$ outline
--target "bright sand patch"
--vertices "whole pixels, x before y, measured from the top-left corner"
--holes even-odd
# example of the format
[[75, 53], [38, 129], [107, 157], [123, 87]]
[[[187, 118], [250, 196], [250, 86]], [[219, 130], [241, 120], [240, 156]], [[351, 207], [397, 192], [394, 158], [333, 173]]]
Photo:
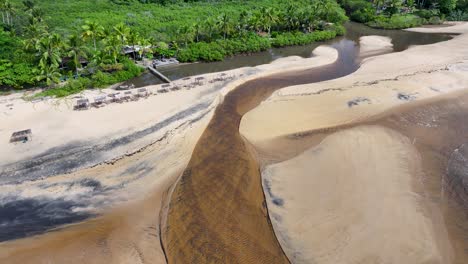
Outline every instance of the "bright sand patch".
[[391, 41], [392, 41], [389, 37], [379, 36], [364, 36], [359, 39], [360, 45], [360, 54], [361, 58], [363, 57], [367, 57], [392, 51], [393, 49], [393, 45]]
[[421, 166], [417, 152], [408, 138], [392, 130], [374, 126], [362, 126], [335, 133], [327, 137], [317, 146], [310, 149], [290, 160], [266, 167], [263, 173], [266, 190], [269, 212], [276, 232], [284, 249], [293, 263], [328, 263], [333, 264], [352, 263], [446, 263], [438, 250], [432, 229], [430, 219], [425, 216], [418, 202], [425, 198], [412, 191], [412, 180], [420, 174]]

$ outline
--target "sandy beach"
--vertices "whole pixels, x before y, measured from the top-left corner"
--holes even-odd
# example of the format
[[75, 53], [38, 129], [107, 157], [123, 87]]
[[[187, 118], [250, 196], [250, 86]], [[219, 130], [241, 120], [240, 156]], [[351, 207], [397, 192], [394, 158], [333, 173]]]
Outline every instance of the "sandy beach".
[[[146, 88], [157, 95], [142, 100], [120, 104], [112, 104], [102, 108], [83, 111], [72, 111], [73, 98], [57, 100], [51, 99], [35, 103], [22, 101], [17, 94], [3, 98], [5, 107], [14, 104], [5, 110], [1, 123], [6, 125], [1, 132], [1, 140], [8, 141], [11, 132], [27, 123], [33, 132], [33, 140], [27, 143], [10, 144], [1, 152], [3, 201], [16, 200], [41, 201], [45, 203], [56, 200], [62, 201], [76, 215], [85, 218], [95, 215], [100, 217], [37, 236], [0, 244], [0, 261], [7, 263], [60, 263], [64, 261], [78, 263], [92, 259], [96, 263], [123, 263], [136, 262], [166, 263], [161, 247], [159, 221], [165, 195], [187, 165], [195, 145], [211, 117], [215, 106], [223, 101], [223, 96], [235, 87], [249, 80], [283, 71], [284, 66], [292, 70], [316, 67], [334, 62], [338, 53], [330, 47], [319, 47], [314, 52], [315, 56], [309, 59], [291, 57], [253, 68], [245, 68], [223, 73], [231, 79], [220, 83], [208, 83], [221, 74], [209, 74], [201, 76], [206, 80], [205, 84], [193, 89], [158, 93], [160, 86]], [[113, 92], [106, 90], [85, 92], [82, 96], [92, 99], [95, 95]], [[63, 213], [52, 206], [48, 210], [38, 211], [39, 215]], [[71, 166], [60, 166], [70, 158], [79, 161]], [[17, 170], [24, 167], [24, 174], [18, 175]], [[59, 156], [60, 151], [71, 151]]]
[[465, 171], [458, 164], [464, 154], [458, 154], [466, 141], [466, 130], [459, 116], [466, 111], [463, 101], [467, 98], [468, 76], [468, 24], [464, 23], [451, 27], [412, 30], [435, 32], [464, 33], [452, 40], [430, 45], [412, 47], [405, 51], [365, 59], [358, 71], [345, 77], [316, 84], [294, 86], [278, 90], [258, 107], [244, 115], [239, 130], [254, 146], [262, 165], [262, 178], [271, 220], [280, 243], [292, 263], [463, 263], [467, 258], [466, 219], [466, 194], [463, 190]]
[[[315, 49], [311, 58], [290, 57], [279, 59], [270, 64], [233, 70], [223, 74], [213, 73], [177, 81], [178, 90], [161, 91], [162, 85], [145, 87], [153, 94], [145, 99], [81, 111], [73, 111], [74, 97], [29, 102], [21, 99], [21, 93], [0, 98], [0, 139], [3, 143], [0, 152], [0, 200], [4, 208], [27, 211], [26, 217], [14, 221], [35, 221], [44, 225], [42, 230], [6, 227], [0, 247], [1, 263], [274, 263], [463, 263], [467, 258], [466, 188], [462, 186], [468, 173], [463, 164], [468, 143], [468, 126], [463, 125], [468, 108], [464, 102], [468, 99], [468, 23], [459, 23], [453, 27], [410, 29], [416, 31], [461, 34], [451, 40], [429, 45], [412, 47], [402, 52], [386, 54], [393, 50], [390, 38], [378, 36], [362, 36], [358, 59], [364, 59], [357, 71], [341, 78], [317, 83], [309, 83], [329, 78], [327, 74], [342, 57], [331, 47], [321, 46]], [[12, 132], [32, 128], [33, 140], [26, 143], [7, 144]], [[85, 91], [81, 96], [91, 99], [114, 92], [109, 89]]]

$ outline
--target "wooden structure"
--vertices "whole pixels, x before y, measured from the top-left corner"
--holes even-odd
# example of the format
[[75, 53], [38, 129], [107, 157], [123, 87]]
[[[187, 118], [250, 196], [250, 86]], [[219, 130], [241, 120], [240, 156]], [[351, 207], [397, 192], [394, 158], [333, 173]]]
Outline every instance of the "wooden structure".
[[148, 69], [150, 72], [161, 80], [167, 83], [169, 83], [172, 81], [154, 68], [150, 66], [149, 65]]
[[29, 129], [25, 130], [19, 131], [12, 133], [10, 140], [10, 143], [22, 142], [24, 143], [28, 141], [32, 140], [32, 133], [31, 129]]

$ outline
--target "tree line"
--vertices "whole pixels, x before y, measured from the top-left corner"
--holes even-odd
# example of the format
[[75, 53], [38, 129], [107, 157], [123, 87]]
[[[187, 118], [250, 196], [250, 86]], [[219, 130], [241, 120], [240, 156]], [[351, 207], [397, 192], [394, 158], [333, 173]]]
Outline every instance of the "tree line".
[[[335, 1], [329, 0], [322, 1], [298, 0], [271, 6], [264, 6], [251, 10], [243, 10], [235, 14], [226, 12], [216, 15], [201, 17], [190, 23], [181, 23], [167, 41], [162, 41], [146, 34], [140, 34], [136, 26], [122, 22], [112, 26], [104, 26], [96, 21], [88, 20], [63, 34], [58, 33], [48, 26], [44, 11], [32, 0], [22, 1], [21, 6], [13, 6], [9, 0], [0, 0], [3, 28], [0, 34], [4, 36], [6, 41], [3, 46], [0, 40], [0, 49], [4, 51], [0, 57], [0, 86], [20, 87], [42, 83], [51, 87], [61, 80], [81, 76], [104, 76], [100, 73], [111, 74], [121, 71], [132, 71], [127, 77], [131, 78], [140, 72], [131, 67], [122, 51], [123, 45], [147, 47], [138, 50], [132, 57], [177, 56], [181, 61], [220, 60], [227, 56], [243, 52], [249, 53], [267, 49], [273, 45], [301, 44], [333, 37], [343, 33], [342, 23], [348, 19], [343, 10]], [[317, 34], [312, 37], [301, 37], [296, 34], [283, 34], [287, 32], [297, 32], [301, 34], [315, 33], [325, 31], [332, 33]], [[85, 63], [88, 67], [82, 68]]]

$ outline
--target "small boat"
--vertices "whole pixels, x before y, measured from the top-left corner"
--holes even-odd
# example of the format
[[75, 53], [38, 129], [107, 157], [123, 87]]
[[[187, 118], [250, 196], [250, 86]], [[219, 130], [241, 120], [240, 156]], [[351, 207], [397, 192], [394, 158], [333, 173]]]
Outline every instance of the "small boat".
[[179, 61], [177, 59], [173, 58], [168, 58], [170, 59], [165, 59], [157, 60], [159, 59], [153, 60], [153, 67], [155, 68], [163, 66], [167, 66], [172, 65], [179, 64]]

